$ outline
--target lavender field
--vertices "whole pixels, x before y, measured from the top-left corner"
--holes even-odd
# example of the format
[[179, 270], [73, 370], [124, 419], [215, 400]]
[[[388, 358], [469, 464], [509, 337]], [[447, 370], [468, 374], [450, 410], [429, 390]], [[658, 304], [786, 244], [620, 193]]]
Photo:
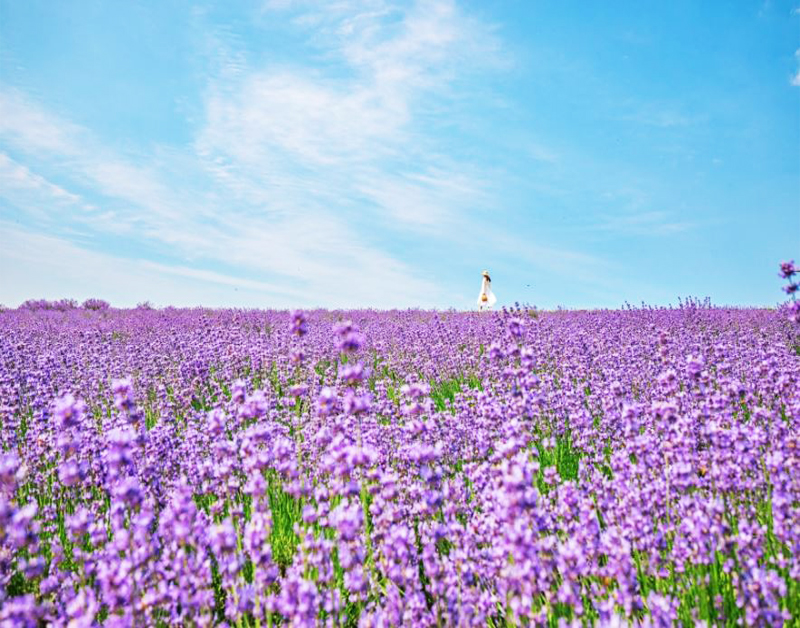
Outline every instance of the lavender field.
[[490, 313], [407, 311], [380, 312], [106, 309], [102, 301], [79, 308], [28, 307], [0, 312], [0, 625], [251, 626], [770, 625], [800, 623], [800, 358], [793, 324], [779, 310], [714, 308], [691, 300], [678, 308], [584, 312], [519, 310]]

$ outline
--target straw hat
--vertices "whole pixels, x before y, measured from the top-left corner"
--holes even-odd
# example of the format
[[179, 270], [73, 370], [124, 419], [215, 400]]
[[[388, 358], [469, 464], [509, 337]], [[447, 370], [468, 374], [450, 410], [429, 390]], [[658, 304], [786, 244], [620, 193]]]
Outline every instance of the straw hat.
[[483, 270], [482, 275], [485, 277], [489, 278], [489, 274], [488, 270]]

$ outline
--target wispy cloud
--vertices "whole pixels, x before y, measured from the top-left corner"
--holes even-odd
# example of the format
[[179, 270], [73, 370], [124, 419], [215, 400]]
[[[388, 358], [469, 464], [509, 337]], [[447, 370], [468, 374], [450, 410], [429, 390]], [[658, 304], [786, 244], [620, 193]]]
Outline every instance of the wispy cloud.
[[599, 203], [591, 229], [613, 236], [668, 236], [678, 234], [695, 228], [696, 224], [683, 218], [675, 211], [663, 209], [653, 209], [666, 201], [654, 199], [646, 181], [643, 186], [632, 183], [608, 190], [598, 196]]
[[28, 152], [69, 156], [74, 155], [80, 143], [83, 130], [78, 126], [52, 116], [40, 107], [32, 106], [29, 97], [17, 89], [0, 86], [0, 136], [6, 141]]
[[441, 227], [457, 217], [461, 221], [471, 220], [470, 210], [485, 203], [482, 192], [476, 185], [476, 179], [470, 179], [466, 175], [451, 171], [431, 169], [425, 172], [394, 175], [390, 173], [374, 171], [354, 181], [355, 189], [378, 207], [383, 215], [403, 226], [408, 226], [418, 231], [428, 228], [439, 234]]
[[[296, 301], [298, 296], [280, 286], [266, 282], [250, 280], [195, 268], [162, 264], [139, 259], [128, 259], [84, 248], [64, 238], [34, 232], [0, 221], [0, 276], [4, 285], [3, 295], [7, 302], [20, 302], [34, 295], [53, 299], [65, 297], [84, 299], [101, 294], [118, 306], [132, 306], [141, 301], [149, 301], [164, 305], [194, 306], [198, 305], [225, 306], [234, 300], [252, 307], [268, 305], [281, 307], [288, 301]], [[69, 286], [70, 293], [65, 293], [65, 286]]]
[[[104, 147], [89, 131], [63, 121], [17, 91], [12, 96], [16, 107], [4, 110], [18, 117], [5, 117], [0, 139], [45, 161], [80, 187], [88, 187], [103, 200], [96, 207], [86, 204], [84, 212], [75, 212], [70, 218], [95, 230], [127, 235], [143, 245], [162, 247], [162, 254], [168, 253], [180, 268], [180, 259], [201, 265], [192, 276], [199, 280], [217, 282], [216, 276], [201, 267], [221, 264], [238, 268], [240, 274], [275, 279], [274, 283], [259, 280], [261, 287], [282, 285], [273, 295], [286, 303], [289, 294], [303, 294], [307, 303], [343, 306], [371, 303], [378, 307], [398, 306], [412, 302], [430, 306], [440, 301], [441, 292], [428, 280], [416, 277], [412, 269], [364, 241], [345, 221], [332, 213], [305, 211], [302, 204], [277, 221], [267, 207], [248, 205], [221, 208], [224, 194], [205, 193], [190, 186], [177, 187], [164, 180], [158, 171], [144, 164], [136, 164]], [[79, 195], [54, 185], [7, 157], [1, 163], [3, 180], [15, 183], [3, 187], [6, 200], [30, 213], [39, 226], [48, 226], [47, 216], [59, 213], [58, 206], [34, 197], [43, 194], [76, 203]], [[47, 142], [39, 139], [39, 125], [51, 129], [60, 141]]]
[[32, 194], [36, 199], [36, 205], [43, 203], [54, 202], [62, 204], [77, 204], [81, 202], [80, 197], [51, 182], [44, 177], [31, 171], [28, 167], [19, 163], [4, 153], [0, 152], [0, 186], [3, 190], [3, 195], [8, 196], [22, 194], [27, 196]]
[[[232, 83], [226, 76], [214, 84], [207, 101], [207, 123], [198, 140], [198, 152], [218, 179], [238, 194], [269, 188], [275, 197], [295, 195], [289, 205], [329, 204], [332, 198], [364, 198], [363, 212], [373, 210], [382, 220], [423, 228], [445, 223], [468, 196], [478, 200], [482, 192], [472, 164], [442, 159], [426, 121], [437, 118], [437, 101], [451, 91], [453, 82], [462, 74], [501, 60], [490, 29], [466, 17], [451, 1], [421, 3], [405, 13], [384, 2], [315, 4], [279, 3], [277, 10], [292, 10], [298, 30], [330, 61], [330, 71], [293, 67], [254, 67]], [[454, 196], [439, 192], [459, 188]]]
[[[494, 208], [484, 166], [442, 144], [441, 126], [457, 127], [461, 122], [452, 105], [473, 95], [463, 84], [466, 77], [508, 66], [492, 27], [471, 18], [451, 0], [424, 2], [402, 9], [382, 0], [332, 3], [282, 2], [263, 5], [266, 12], [280, 11], [319, 63], [275, 65], [251, 60], [234, 33], [221, 27], [212, 31], [207, 48], [213, 55], [200, 118], [194, 120], [194, 139], [185, 147], [154, 146], [150, 152], [126, 152], [19, 90], [0, 87], [0, 144], [25, 157], [24, 166], [8, 157], [0, 165], [0, 176], [17, 182], [2, 192], [8, 202], [29, 214], [31, 225], [41, 233], [16, 234], [34, 246], [45, 246], [77, 260], [135, 274], [145, 285], [151, 277], [185, 279], [213, 290], [245, 290], [272, 305], [376, 306], [430, 306], [462, 302], [460, 294], [433, 279], [437, 273], [419, 268], [412, 257], [391, 254], [386, 239], [425, 239], [432, 248], [446, 242], [454, 250], [487, 233], [482, 219]], [[71, 239], [70, 230], [123, 238], [139, 251], [137, 259], [116, 258], [111, 250], [87, 249], [87, 237]], [[567, 273], [576, 253], [527, 243], [532, 263]], [[539, 144], [528, 147], [536, 161], [555, 163], [557, 156]], [[53, 239], [52, 219], [62, 203], [76, 210], [60, 214], [59, 238]], [[15, 248], [18, 261], [41, 266], [25, 255]], [[155, 254], [160, 262], [144, 261]]]

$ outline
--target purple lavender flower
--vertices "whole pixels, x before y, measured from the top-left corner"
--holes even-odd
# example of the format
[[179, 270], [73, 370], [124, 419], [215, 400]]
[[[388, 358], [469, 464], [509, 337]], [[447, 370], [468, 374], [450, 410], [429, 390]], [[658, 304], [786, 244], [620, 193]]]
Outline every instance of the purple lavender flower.
[[307, 334], [308, 328], [306, 315], [301, 310], [296, 310], [291, 313], [290, 333], [298, 337], [301, 337]]
[[792, 261], [782, 262], [780, 265], [781, 272], [780, 273], [780, 277], [785, 279], [789, 279], [795, 275], [798, 272], [796, 267], [794, 265], [794, 260], [790, 260]]
[[136, 507], [140, 505], [144, 498], [142, 489], [137, 479], [133, 477], [128, 477], [121, 480], [114, 488], [113, 492], [114, 496], [129, 507]]
[[256, 390], [251, 395], [247, 396], [241, 406], [240, 413], [243, 418], [250, 419], [256, 419], [266, 415], [270, 407], [270, 403], [263, 390]]
[[705, 364], [703, 358], [696, 356], [691, 356], [691, 355], [687, 357], [687, 362], [686, 369], [687, 373], [691, 379], [695, 379], [699, 378]]
[[504, 358], [505, 356], [502, 346], [499, 342], [493, 342], [488, 349], [488, 355], [489, 359], [496, 362]]
[[233, 552], [236, 548], [237, 538], [236, 531], [232, 523], [229, 519], [225, 519], [222, 523], [212, 526], [210, 533], [210, 539], [211, 545], [215, 553], [219, 556]]
[[789, 304], [789, 318], [792, 322], [796, 323], [800, 323], [800, 301], [794, 301]]
[[360, 361], [355, 363], [350, 363], [340, 366], [339, 371], [339, 378], [345, 385], [354, 386], [362, 382], [365, 376], [365, 370], [364, 366]]
[[342, 352], [349, 353], [357, 352], [363, 345], [365, 341], [365, 337], [360, 332], [358, 326], [349, 321], [338, 323], [334, 326], [334, 332], [337, 338], [336, 343], [337, 349]]
[[297, 384], [290, 387], [288, 391], [290, 395], [296, 397], [301, 397], [308, 393], [309, 387], [305, 384]]
[[401, 385], [401, 392], [409, 397], [413, 400], [417, 400], [430, 394], [430, 385], [423, 382], [411, 382], [413, 383]]
[[117, 379], [113, 380], [111, 387], [114, 398], [114, 404], [117, 409], [129, 411], [134, 408], [133, 386], [132, 379], [128, 376], [127, 378]]
[[507, 324], [507, 330], [509, 334], [512, 338], [518, 339], [522, 337], [524, 330], [524, 321], [519, 318], [511, 318]]
[[331, 513], [331, 523], [338, 531], [341, 539], [348, 541], [355, 540], [362, 527], [363, 515], [360, 504], [356, 504], [348, 505], [344, 503]]
[[92, 513], [85, 508], [80, 508], [74, 514], [66, 516], [65, 526], [73, 541], [88, 533], [90, 526], [94, 519]]
[[59, 481], [65, 486], [74, 486], [86, 479], [87, 471], [85, 463], [82, 463], [75, 460], [65, 460], [59, 467], [58, 473]]
[[225, 433], [227, 418], [224, 411], [219, 408], [215, 408], [207, 413], [208, 432], [213, 435], [218, 437]]
[[130, 428], [116, 428], [108, 433], [106, 438], [108, 446], [106, 457], [108, 464], [113, 471], [118, 472], [124, 467], [129, 466], [133, 464], [133, 449], [137, 439], [136, 433]]
[[338, 407], [339, 401], [335, 389], [328, 387], [324, 387], [320, 392], [316, 404], [317, 414], [321, 416], [327, 416], [335, 412]]
[[371, 407], [371, 396], [369, 393], [357, 394], [352, 391], [347, 391], [342, 401], [343, 410], [348, 414], [362, 414], [368, 412]]
[[18, 454], [14, 452], [0, 454], [0, 486], [8, 493], [12, 493], [16, 488], [18, 483], [25, 479], [27, 472], [27, 467], [21, 460]]
[[26, 628], [37, 628], [41, 619], [43, 619], [43, 613], [41, 608], [36, 602], [35, 598], [32, 594], [28, 594], [18, 597], [14, 597], [4, 600], [0, 607], [0, 625], [13, 627]]
[[87, 587], [82, 587], [78, 592], [66, 608], [66, 613], [70, 620], [68, 626], [76, 628], [89, 628], [95, 625], [95, 618], [99, 609], [99, 605], [92, 589]]
[[83, 401], [77, 400], [72, 394], [68, 393], [58, 399], [55, 404], [54, 412], [60, 430], [66, 430], [78, 426], [86, 410], [86, 405]]
[[234, 403], [240, 404], [244, 403], [246, 396], [246, 383], [242, 380], [237, 380], [232, 383], [231, 389], [231, 398]]

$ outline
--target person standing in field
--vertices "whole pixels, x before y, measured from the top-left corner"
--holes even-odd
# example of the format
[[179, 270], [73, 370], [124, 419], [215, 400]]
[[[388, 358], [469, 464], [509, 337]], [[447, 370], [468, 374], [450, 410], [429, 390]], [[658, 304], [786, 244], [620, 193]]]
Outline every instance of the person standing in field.
[[484, 270], [482, 274], [482, 283], [480, 293], [478, 299], [478, 303], [479, 311], [488, 310], [496, 303], [496, 298], [491, 287], [491, 279], [487, 270]]

